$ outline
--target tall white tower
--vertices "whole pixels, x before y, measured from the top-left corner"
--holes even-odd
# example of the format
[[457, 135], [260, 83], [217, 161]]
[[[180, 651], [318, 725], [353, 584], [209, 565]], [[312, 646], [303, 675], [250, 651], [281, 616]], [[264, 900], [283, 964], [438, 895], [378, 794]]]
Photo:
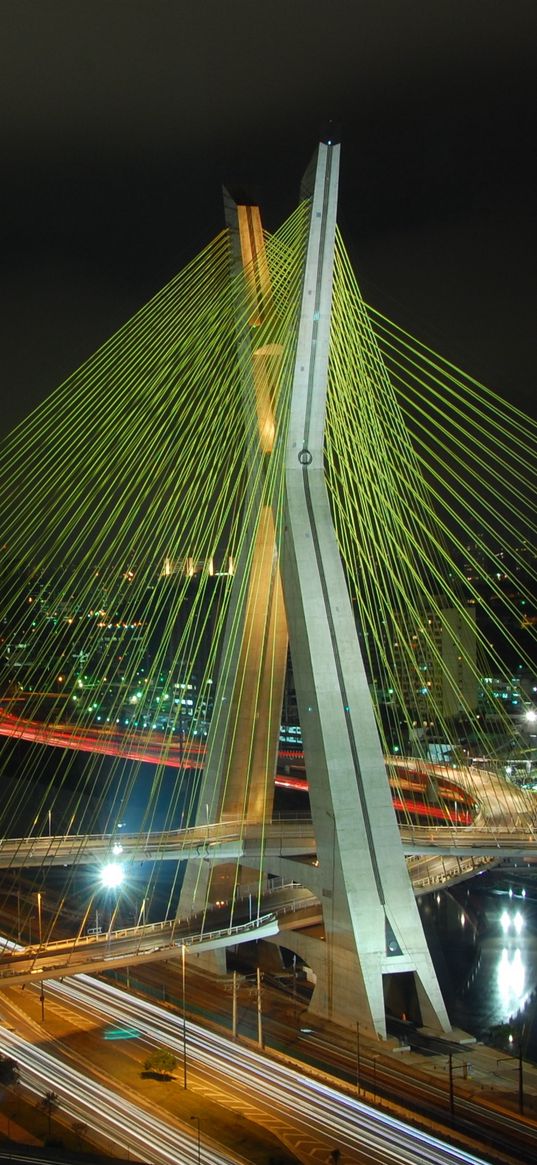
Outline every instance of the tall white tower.
[[450, 1025], [429, 953], [404, 858], [352, 608], [330, 510], [324, 472], [324, 435], [330, 337], [332, 286], [340, 146], [329, 141], [318, 147], [311, 202], [311, 213], [293, 383], [286, 460], [286, 506], [281, 565], [290, 646], [303, 738], [318, 859], [317, 892], [323, 906], [326, 957], [323, 975], [317, 977], [317, 1007], [329, 1015], [338, 1010], [385, 1034], [383, 975], [413, 971], [423, 1023], [449, 1030]]

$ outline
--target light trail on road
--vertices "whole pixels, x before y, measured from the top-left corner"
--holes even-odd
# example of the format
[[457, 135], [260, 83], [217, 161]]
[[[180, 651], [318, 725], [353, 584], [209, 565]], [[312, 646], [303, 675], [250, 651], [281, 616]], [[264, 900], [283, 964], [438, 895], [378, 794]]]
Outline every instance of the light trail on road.
[[64, 1114], [81, 1121], [101, 1139], [106, 1138], [125, 1151], [125, 1155], [134, 1154], [139, 1160], [160, 1165], [184, 1165], [190, 1161], [195, 1165], [200, 1158], [203, 1165], [236, 1165], [244, 1159], [221, 1151], [214, 1142], [201, 1141], [199, 1157], [196, 1136], [188, 1126], [183, 1130], [169, 1118], [169, 1123], [136, 1104], [123, 1095], [106, 1088], [90, 1076], [77, 1071], [74, 1067], [36, 1045], [25, 1041], [15, 1033], [0, 1028], [0, 1044], [4, 1053], [15, 1058], [21, 1070], [23, 1086], [37, 1098], [52, 1089], [57, 1092], [60, 1102], [59, 1117]]
[[[302, 1160], [311, 1161], [322, 1149], [320, 1160], [337, 1147], [346, 1159], [384, 1165], [390, 1161], [412, 1165], [481, 1165], [483, 1159], [406, 1124], [387, 1113], [374, 1110], [358, 1100], [344, 1095], [321, 1081], [309, 1079], [300, 1073], [189, 1022], [186, 1026], [189, 1071], [203, 1074], [213, 1089], [220, 1088], [234, 1108], [240, 1106], [246, 1115], [275, 1131]], [[136, 1027], [142, 1037], [156, 1046], [167, 1046], [181, 1061], [185, 1048], [183, 1037], [183, 1019], [109, 985], [82, 977], [50, 985], [50, 990], [65, 1002], [117, 1023]]]

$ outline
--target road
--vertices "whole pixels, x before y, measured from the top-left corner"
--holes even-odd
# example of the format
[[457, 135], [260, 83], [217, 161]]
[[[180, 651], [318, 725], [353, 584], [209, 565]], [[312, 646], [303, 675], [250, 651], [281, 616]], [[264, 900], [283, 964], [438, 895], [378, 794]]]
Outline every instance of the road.
[[[190, 1126], [181, 1129], [179, 1122], [166, 1121], [120, 1094], [113, 1091], [37, 1045], [24, 1040], [13, 1032], [0, 1029], [1, 1051], [16, 1058], [20, 1068], [24, 1086], [36, 1097], [42, 1098], [45, 1092], [52, 1090], [60, 1097], [61, 1114], [84, 1123], [101, 1142], [103, 1135], [116, 1147], [123, 1149], [125, 1158], [131, 1155], [137, 1160], [165, 1165], [183, 1165], [198, 1162], [198, 1147]], [[236, 1165], [240, 1158], [224, 1153], [218, 1145], [205, 1143], [200, 1145], [200, 1158], [203, 1165]]]
[[[279, 1051], [290, 1062], [302, 1061], [355, 1086], [358, 1073], [363, 1096], [386, 1097], [394, 1104], [422, 1114], [425, 1120], [441, 1127], [450, 1124], [449, 1053], [453, 1055], [453, 1104], [457, 1130], [474, 1138], [476, 1146], [481, 1139], [525, 1160], [537, 1155], [537, 1128], [533, 1122], [526, 1129], [512, 1110], [517, 1107], [516, 1071], [504, 1079], [502, 1073], [510, 1074], [507, 1064], [497, 1065], [495, 1052], [480, 1045], [469, 1046], [457, 1042], [422, 1040], [427, 1045], [423, 1054], [399, 1057], [361, 1032], [358, 1055], [357, 1034], [328, 1026], [310, 1027], [305, 1013], [306, 1001], [293, 993], [292, 980], [288, 994], [270, 989], [270, 976], [265, 976], [263, 982], [263, 1031], [268, 1046]], [[198, 1013], [231, 1033], [232, 1013], [232, 987], [216, 990], [214, 981], [187, 965], [186, 996], [186, 1013], [194, 1019]], [[139, 987], [142, 993], [164, 998], [181, 1010], [181, 968], [170, 964], [142, 968]], [[256, 1041], [257, 1025], [255, 981], [244, 981], [237, 991], [237, 1017], [240, 1036]], [[535, 1112], [536, 1076], [529, 1065], [525, 1065], [524, 1082], [527, 1116]]]
[[233, 925], [224, 925], [215, 930], [210, 928], [209, 914], [205, 931], [202, 919], [193, 933], [187, 923], [179, 924], [172, 920], [127, 928], [102, 934], [49, 942], [30, 948], [24, 948], [0, 937], [0, 990], [16, 983], [21, 984], [59, 978], [81, 972], [94, 973], [139, 963], [179, 958], [181, 949], [213, 950], [275, 935], [278, 931], [278, 924], [274, 915], [267, 914]]
[[[269, 1060], [257, 1053], [188, 1022], [186, 1030], [187, 1068], [190, 1088], [239, 1111], [276, 1134], [299, 1159], [308, 1164], [326, 1162], [331, 1151], [339, 1149], [343, 1161], [355, 1161], [370, 1165], [386, 1165], [391, 1161], [413, 1165], [476, 1165], [484, 1159], [441, 1141], [363, 1103], [342, 1094], [321, 1079], [312, 1080], [282, 1064]], [[49, 985], [48, 992], [65, 1006], [121, 1026], [137, 1028], [143, 1040], [153, 1046], [168, 1046], [182, 1063], [184, 1049], [182, 1017], [173, 1016], [150, 1003], [130, 996], [107, 984], [83, 977]], [[21, 1046], [13, 1032], [2, 1033], [2, 1039], [25, 1068], [47, 1074], [48, 1085], [74, 1105], [85, 1088], [70, 1068], [33, 1045]], [[158, 1154], [166, 1142], [157, 1121], [159, 1143]], [[134, 1119], [131, 1112], [127, 1122], [130, 1133]], [[163, 1157], [151, 1155], [145, 1159], [160, 1161]]]

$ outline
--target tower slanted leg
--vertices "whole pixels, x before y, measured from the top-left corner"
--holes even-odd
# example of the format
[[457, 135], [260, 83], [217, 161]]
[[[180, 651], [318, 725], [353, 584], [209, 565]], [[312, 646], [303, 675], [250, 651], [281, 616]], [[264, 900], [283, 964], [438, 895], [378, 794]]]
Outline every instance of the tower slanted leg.
[[[238, 279], [242, 270], [244, 295], [238, 306], [237, 343], [243, 386], [245, 427], [250, 427], [252, 408], [257, 418], [257, 448], [253, 450], [250, 483], [245, 510], [252, 515], [243, 551], [238, 561], [228, 615], [214, 712], [207, 745], [207, 759], [198, 800], [197, 824], [203, 824], [206, 804], [213, 821], [225, 819], [260, 825], [271, 817], [288, 642], [272, 507], [263, 500], [264, 472], [256, 472], [260, 454], [266, 471], [275, 439], [275, 408], [281, 361], [281, 347], [271, 344], [258, 346], [256, 330], [269, 306], [271, 290], [259, 209], [255, 206], [237, 206], [225, 191], [226, 221], [232, 236], [232, 276]], [[189, 862], [181, 890], [180, 911], [201, 910], [210, 899], [212, 868], [208, 863]], [[258, 872], [218, 867], [218, 897], [232, 897], [237, 882], [254, 880]]]
[[327, 1012], [334, 1011], [333, 992], [337, 977], [338, 951], [359, 968], [356, 997], [361, 1009], [365, 992], [368, 1012], [360, 1020], [385, 1035], [383, 974], [412, 971], [418, 978], [420, 1000], [428, 1013], [422, 1017], [449, 1031], [449, 1021], [428, 950], [406, 867], [352, 609], [330, 511], [324, 475], [323, 455], [339, 157], [339, 146], [322, 143], [318, 150], [292, 392], [286, 460], [286, 505], [282, 552], [282, 575], [291, 650], [317, 846], [327, 952], [325, 965]]

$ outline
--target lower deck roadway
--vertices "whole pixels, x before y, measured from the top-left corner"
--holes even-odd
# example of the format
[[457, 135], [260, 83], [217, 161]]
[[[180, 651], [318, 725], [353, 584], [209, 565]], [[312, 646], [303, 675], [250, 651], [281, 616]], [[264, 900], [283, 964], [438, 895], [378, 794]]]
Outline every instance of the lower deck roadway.
[[[279, 928], [275, 915], [268, 914], [234, 924], [223, 925], [222, 915], [209, 911], [203, 920], [199, 920], [197, 929], [193, 929], [191, 922], [160, 922], [106, 933], [47, 943], [40, 947], [21, 948], [5, 941], [0, 954], [0, 991], [7, 986], [60, 978], [84, 972], [93, 973], [144, 962], [183, 957], [183, 950], [201, 953], [276, 935]], [[213, 927], [216, 917], [221, 924], [219, 928]]]
[[273, 937], [289, 926], [310, 926], [322, 923], [321, 906], [310, 890], [294, 883], [279, 885], [264, 892], [252, 918], [252, 895], [247, 892], [232, 903], [220, 902], [217, 906], [209, 907], [204, 914], [184, 919], [152, 923], [94, 934], [80, 934], [76, 937], [25, 947], [0, 939], [0, 992], [15, 983], [22, 985], [82, 973], [94, 973], [151, 962], [183, 958], [183, 952], [197, 954]]
[[[189, 1022], [197, 998], [196, 975], [187, 964], [187, 1043], [183, 1045], [181, 973], [164, 963], [157, 980], [171, 1005], [176, 994], [177, 1015], [146, 1003], [139, 997], [117, 992], [101, 981], [77, 979], [53, 985], [48, 989], [45, 1028], [38, 1022], [39, 1008], [36, 993], [8, 993], [17, 1003], [17, 1011], [34, 999], [35, 1043], [40, 1046], [44, 1029], [58, 1054], [61, 1044], [72, 1053], [76, 1014], [67, 1027], [67, 1009], [78, 1005], [79, 1020], [89, 1039], [103, 1040], [101, 1024], [137, 1029], [139, 1039], [113, 1045], [113, 1055], [147, 1056], [147, 1042], [172, 1049], [179, 1062], [173, 1087], [173, 1113], [182, 1113], [181, 1098], [187, 1096], [187, 1113], [199, 1112], [207, 1139], [203, 1147], [207, 1149], [211, 1139], [210, 1106], [205, 1119], [203, 1104], [215, 1101], [264, 1124], [263, 1113], [294, 1154], [309, 1165], [325, 1165], [333, 1148], [339, 1148], [344, 1162], [397, 1162], [430, 1163], [492, 1160], [534, 1160], [537, 1128], [504, 1109], [509, 1100], [509, 1084], [494, 1097], [504, 1108], [503, 1117], [487, 1106], [487, 1098], [480, 1093], [481, 1055], [489, 1050], [477, 1046], [462, 1053], [475, 1058], [475, 1075], [464, 1080], [456, 1074], [454, 1129], [445, 1133], [449, 1118], [446, 1056], [430, 1058], [412, 1072], [401, 1061], [407, 1059], [384, 1043], [362, 1037], [360, 1062], [361, 1100], [356, 1095], [356, 1035], [326, 1026], [301, 1035], [295, 1000], [277, 1000], [273, 992], [263, 989], [264, 1033], [271, 1050], [268, 1056], [254, 1050], [251, 1038], [246, 1046], [220, 1038], [211, 1023], [212, 1032]], [[426, 1103], [440, 1103], [438, 1115], [405, 1124], [405, 1079], [415, 1100], [422, 1093]], [[457, 1126], [468, 1106], [471, 1120], [479, 1107], [484, 1124], [482, 1133], [476, 1124], [471, 1135], [461, 1134]], [[510, 1152], [503, 1153], [491, 1147], [497, 1116], [503, 1122]], [[282, 1017], [283, 1054], [275, 1050], [281, 1039], [273, 1025], [275, 1008]], [[188, 1091], [182, 1092], [182, 1048], [187, 1047]], [[231, 1011], [230, 980], [221, 983], [228, 1020]], [[348, 1085], [339, 1084], [335, 1078], [346, 1055]], [[246, 983], [239, 1008], [242, 1038], [245, 1008], [249, 992]], [[214, 980], [207, 997], [212, 1012], [220, 989]], [[115, 1066], [109, 1080], [116, 1088], [124, 1073]], [[250, 1004], [252, 1036], [256, 1031], [255, 996]], [[86, 1066], [94, 1062], [90, 1043], [83, 1054]], [[101, 1016], [92, 1038], [89, 1021], [91, 1016]], [[391, 1087], [400, 1103], [382, 1100]], [[318, 1066], [310, 1070], [300, 1062], [303, 1057]], [[518, 1137], [529, 1136], [528, 1144], [516, 1147]], [[528, 1102], [532, 1093], [532, 1081], [528, 1078]], [[203, 1155], [204, 1165], [217, 1158]], [[152, 968], [141, 968], [141, 974], [149, 976]], [[52, 1076], [46, 1086], [57, 1086]], [[484, 1104], [474, 1104], [477, 1093]], [[456, 1147], [462, 1142], [467, 1156]], [[383, 1108], [376, 1113], [371, 1103]], [[63, 1020], [63, 1033], [56, 1026]]]
[[[284, 881], [277, 877], [259, 894], [259, 883], [241, 888], [242, 896], [210, 906], [204, 914], [180, 920], [157, 922], [94, 934], [80, 934], [72, 938], [22, 948], [6, 942], [0, 953], [0, 991], [15, 982], [20, 984], [58, 978], [81, 972], [94, 972], [158, 961], [182, 958], [183, 949], [200, 953], [264, 938], [271, 938], [284, 931], [322, 926], [322, 908], [318, 898], [309, 888], [298, 881]], [[457, 869], [458, 879], [476, 872], [473, 867], [465, 873], [459, 860]], [[440, 885], [440, 878], [448, 879], [445, 873], [435, 875], [434, 886]], [[297, 877], [305, 874], [300, 862], [296, 862]], [[453, 868], [448, 866], [447, 873], [453, 881], [457, 880]], [[422, 892], [418, 877], [415, 886], [416, 893]]]
[[[360, 1096], [382, 1103], [391, 1113], [405, 1117], [404, 1105], [430, 1115], [426, 1127], [439, 1133], [439, 1122], [449, 1122], [449, 1049], [453, 1053], [454, 1125], [466, 1126], [475, 1146], [479, 1124], [492, 1143], [495, 1121], [494, 1108], [504, 1112], [506, 1130], [503, 1138], [509, 1149], [514, 1142], [521, 1123], [518, 1118], [518, 1061], [469, 1038], [465, 1033], [454, 1031], [448, 1040], [429, 1039], [431, 1051], [417, 1054], [403, 1051], [396, 1040], [376, 1040], [360, 1031]], [[281, 979], [276, 990], [278, 976], [268, 973], [262, 979], [263, 1038], [265, 1046], [284, 1063], [293, 1063], [300, 1071], [307, 1063], [322, 1082], [328, 1080], [327, 1072], [347, 1082], [347, 1096], [356, 1097], [357, 1051], [356, 1029], [317, 1021], [304, 1011], [308, 1003], [293, 986], [292, 972]], [[207, 1016], [215, 1029], [231, 1031], [232, 1009], [232, 985], [230, 976], [218, 979], [203, 972], [197, 965], [187, 964], [187, 1015], [204, 1023]], [[130, 976], [131, 988], [151, 998], [157, 995], [182, 1013], [181, 976], [171, 963], [156, 967], [144, 966]], [[238, 976], [238, 1035], [254, 1047], [257, 1034], [257, 997], [251, 981]], [[524, 1090], [526, 1115], [532, 1121], [529, 1142], [523, 1142], [518, 1155], [525, 1162], [531, 1160], [537, 1145], [537, 1067], [525, 1063]]]

